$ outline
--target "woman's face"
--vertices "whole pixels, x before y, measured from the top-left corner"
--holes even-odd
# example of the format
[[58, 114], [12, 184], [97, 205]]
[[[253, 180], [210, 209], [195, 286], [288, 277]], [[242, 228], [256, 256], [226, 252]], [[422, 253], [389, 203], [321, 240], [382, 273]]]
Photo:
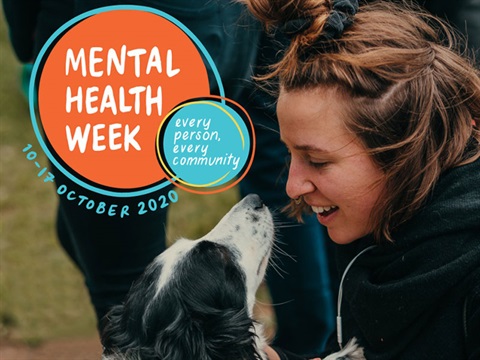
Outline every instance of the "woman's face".
[[346, 100], [331, 89], [317, 88], [309, 90], [281, 91], [277, 107], [281, 138], [291, 152], [291, 161], [286, 191], [291, 198], [302, 197], [317, 215], [318, 221], [327, 227], [329, 235], [333, 241], [339, 244], [348, 244], [372, 232], [370, 217], [373, 208], [384, 186], [384, 178], [383, 174], [354, 135], [348, 132], [344, 124]]

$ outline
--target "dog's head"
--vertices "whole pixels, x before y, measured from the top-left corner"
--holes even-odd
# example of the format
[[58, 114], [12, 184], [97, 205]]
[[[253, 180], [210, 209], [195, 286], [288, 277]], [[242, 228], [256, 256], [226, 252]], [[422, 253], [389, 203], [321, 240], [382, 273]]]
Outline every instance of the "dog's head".
[[210, 233], [197, 240], [180, 239], [154, 260], [139, 280], [134, 283], [123, 305], [115, 306], [106, 317], [102, 340], [104, 347], [104, 359], [181, 360], [193, 359], [198, 360], [262, 359], [263, 338], [252, 318], [256, 291], [264, 276], [273, 242], [274, 232], [272, 216], [257, 195], [249, 195], [233, 207]]

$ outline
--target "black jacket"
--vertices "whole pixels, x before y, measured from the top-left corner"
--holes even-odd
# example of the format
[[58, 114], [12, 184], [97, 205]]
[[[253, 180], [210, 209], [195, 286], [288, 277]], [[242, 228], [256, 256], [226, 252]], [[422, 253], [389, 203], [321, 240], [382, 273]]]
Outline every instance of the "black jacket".
[[[355, 336], [364, 348], [367, 360], [403, 360], [460, 359], [480, 360], [480, 159], [473, 163], [453, 169], [442, 176], [433, 192], [430, 200], [416, 216], [394, 233], [394, 243], [377, 247], [361, 255], [355, 262], [347, 274], [343, 288], [342, 321], [344, 342]], [[345, 246], [336, 246], [341, 273], [356, 254], [374, 242], [368, 237]], [[335, 335], [330, 343], [330, 350], [322, 356], [338, 350]], [[283, 359], [297, 359], [287, 354], [282, 354]]]
[[[480, 159], [473, 163], [452, 170], [443, 175], [434, 190], [430, 200], [424, 208], [394, 234], [394, 244], [378, 247], [362, 255], [356, 262], [348, 274], [344, 286], [343, 327], [345, 340], [355, 335], [364, 347], [367, 359], [480, 359]], [[339, 265], [343, 267], [364, 247], [372, 241], [366, 238], [338, 249]]]

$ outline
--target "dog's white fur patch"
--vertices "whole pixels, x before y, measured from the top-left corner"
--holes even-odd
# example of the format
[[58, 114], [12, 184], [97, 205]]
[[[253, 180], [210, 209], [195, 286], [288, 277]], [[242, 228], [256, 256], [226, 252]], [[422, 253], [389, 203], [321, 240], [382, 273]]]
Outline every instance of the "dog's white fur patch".
[[365, 360], [364, 352], [362, 348], [357, 344], [356, 338], [352, 338], [345, 346], [341, 351], [335, 353], [330, 355], [322, 360], [336, 360], [340, 358], [347, 360]]

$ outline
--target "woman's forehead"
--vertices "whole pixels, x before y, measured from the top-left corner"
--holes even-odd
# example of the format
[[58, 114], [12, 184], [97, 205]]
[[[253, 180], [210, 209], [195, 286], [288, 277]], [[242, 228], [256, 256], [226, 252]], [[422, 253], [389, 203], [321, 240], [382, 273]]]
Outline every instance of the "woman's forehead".
[[336, 95], [330, 91], [314, 90], [295, 90], [281, 93], [278, 100], [277, 107], [277, 114], [281, 131], [288, 131], [303, 132], [317, 131], [333, 133], [337, 136], [341, 135], [347, 132], [345, 125], [346, 107], [345, 101], [343, 97]]

